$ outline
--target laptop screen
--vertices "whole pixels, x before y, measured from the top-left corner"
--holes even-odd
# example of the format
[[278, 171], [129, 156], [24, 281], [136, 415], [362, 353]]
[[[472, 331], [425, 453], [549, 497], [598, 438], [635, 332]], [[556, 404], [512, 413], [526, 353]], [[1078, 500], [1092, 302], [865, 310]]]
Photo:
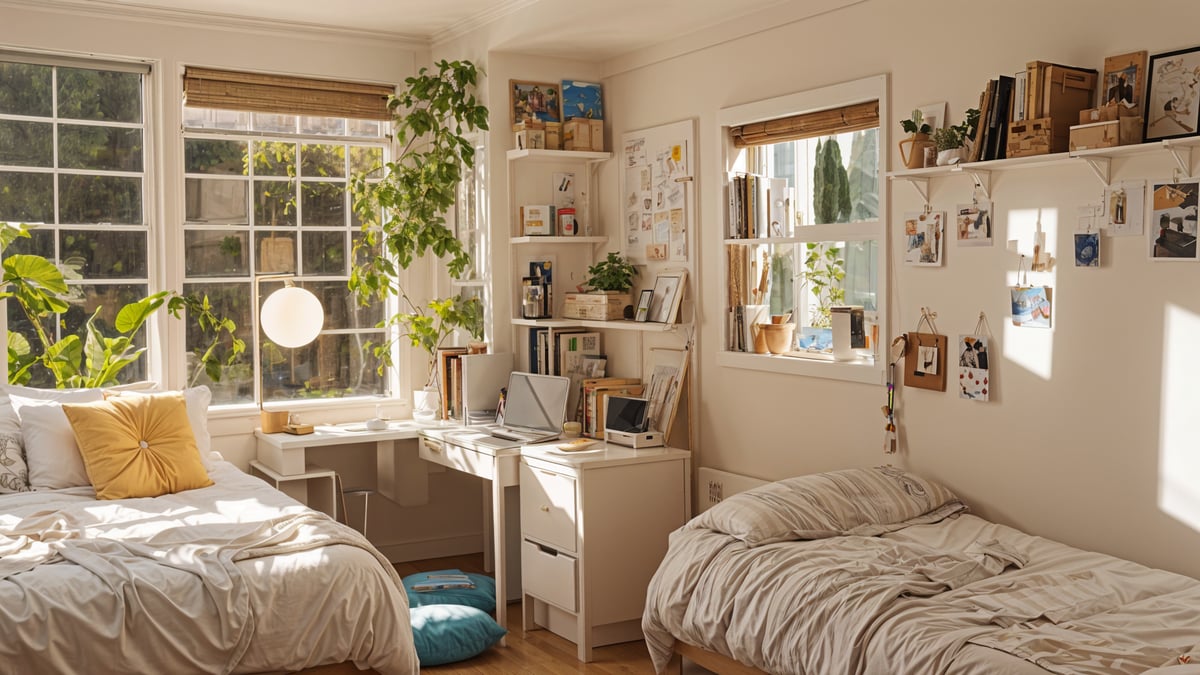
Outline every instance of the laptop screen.
[[570, 381], [568, 377], [535, 374], [523, 372], [511, 372], [505, 400], [503, 424], [507, 427], [523, 427], [557, 433], [561, 432], [566, 410]]

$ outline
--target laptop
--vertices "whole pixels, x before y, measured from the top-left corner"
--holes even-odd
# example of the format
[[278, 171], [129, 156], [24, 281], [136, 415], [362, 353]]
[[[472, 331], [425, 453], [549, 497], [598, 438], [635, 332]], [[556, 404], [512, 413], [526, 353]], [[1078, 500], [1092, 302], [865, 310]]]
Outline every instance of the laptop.
[[570, 378], [514, 371], [510, 374], [502, 412], [497, 415], [497, 423], [474, 428], [487, 435], [471, 439], [475, 443], [493, 448], [506, 448], [552, 440], [560, 436], [565, 417], [570, 386]]

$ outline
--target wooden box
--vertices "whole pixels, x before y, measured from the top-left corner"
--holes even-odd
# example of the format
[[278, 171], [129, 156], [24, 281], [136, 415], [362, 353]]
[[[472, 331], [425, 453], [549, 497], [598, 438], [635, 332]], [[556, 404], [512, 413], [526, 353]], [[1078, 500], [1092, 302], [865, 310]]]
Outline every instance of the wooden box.
[[603, 131], [603, 121], [579, 118], [573, 118], [562, 124], [562, 141], [564, 150], [587, 151], [593, 151], [600, 152], [604, 150]]
[[1102, 148], [1141, 143], [1143, 126], [1141, 117], [1123, 117], [1115, 120], [1072, 126], [1070, 130], [1069, 150], [1073, 151]]
[[1096, 70], [1076, 68], [1052, 64], [1045, 68], [1043, 83], [1042, 111], [1040, 117], [1049, 117], [1052, 123], [1050, 153], [1066, 152], [1069, 146], [1070, 128], [1079, 118], [1080, 112], [1093, 107], [1097, 78]]
[[521, 236], [530, 236], [553, 235], [555, 218], [553, 205], [524, 205], [519, 208], [519, 218], [521, 225]]
[[562, 124], [558, 122], [545, 122], [545, 137], [544, 148], [550, 150], [558, 150], [562, 149], [562, 142], [561, 138], [562, 132]]
[[1050, 118], [1040, 118], [1018, 122], [1012, 122], [1009, 128], [1006, 147], [1006, 157], [1013, 158], [1049, 154], [1052, 146], [1052, 124]]
[[592, 293], [566, 293], [563, 309], [563, 316], [567, 318], [599, 320], [623, 319], [625, 308], [631, 305], [632, 297], [629, 293], [607, 292], [596, 292]]
[[546, 147], [546, 131], [542, 130], [524, 130], [515, 132], [514, 147], [519, 150], [536, 149], [542, 149]]

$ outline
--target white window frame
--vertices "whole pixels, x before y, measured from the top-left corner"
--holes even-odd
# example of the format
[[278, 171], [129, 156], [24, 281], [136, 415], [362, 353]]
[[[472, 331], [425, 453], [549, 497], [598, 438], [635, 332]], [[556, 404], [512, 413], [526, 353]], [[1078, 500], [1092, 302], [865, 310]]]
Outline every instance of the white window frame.
[[[796, 228], [795, 236], [760, 240], [736, 240], [740, 242], [787, 244], [811, 242], [871, 240], [877, 241], [876, 277], [879, 281], [876, 289], [879, 341], [887, 342], [887, 302], [889, 295], [887, 268], [890, 251], [888, 244], [889, 217], [888, 182], [885, 178], [886, 153], [890, 143], [886, 125], [882, 123], [888, 100], [888, 78], [884, 74], [853, 81], [721, 109], [717, 116], [715, 147], [720, 148], [718, 174], [724, 185], [730, 183], [740, 151], [734, 146], [730, 129], [736, 126], [877, 100], [881, 111], [878, 131], [879, 165], [879, 220], [871, 222], [820, 224]], [[869, 362], [840, 362], [730, 351], [723, 347], [716, 355], [717, 365], [727, 367], [873, 384], [882, 383], [886, 364], [886, 352], [883, 345], [874, 345], [876, 358]], [[729, 275], [726, 251], [727, 240], [720, 240], [722, 288]], [[724, 190], [715, 190], [714, 213], [728, 213]], [[721, 322], [728, 311], [728, 298], [723, 293]], [[723, 223], [712, 230], [723, 236], [728, 231]]]

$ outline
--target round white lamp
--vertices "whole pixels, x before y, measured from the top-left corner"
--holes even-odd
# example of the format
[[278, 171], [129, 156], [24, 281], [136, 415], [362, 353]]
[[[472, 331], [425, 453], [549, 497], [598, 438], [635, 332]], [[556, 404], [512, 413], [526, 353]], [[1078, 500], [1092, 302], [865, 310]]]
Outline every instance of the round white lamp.
[[324, 311], [318, 298], [308, 290], [294, 286], [286, 286], [269, 295], [261, 307], [260, 320], [263, 331], [272, 342], [283, 348], [296, 348], [312, 342], [319, 334], [324, 322]]

